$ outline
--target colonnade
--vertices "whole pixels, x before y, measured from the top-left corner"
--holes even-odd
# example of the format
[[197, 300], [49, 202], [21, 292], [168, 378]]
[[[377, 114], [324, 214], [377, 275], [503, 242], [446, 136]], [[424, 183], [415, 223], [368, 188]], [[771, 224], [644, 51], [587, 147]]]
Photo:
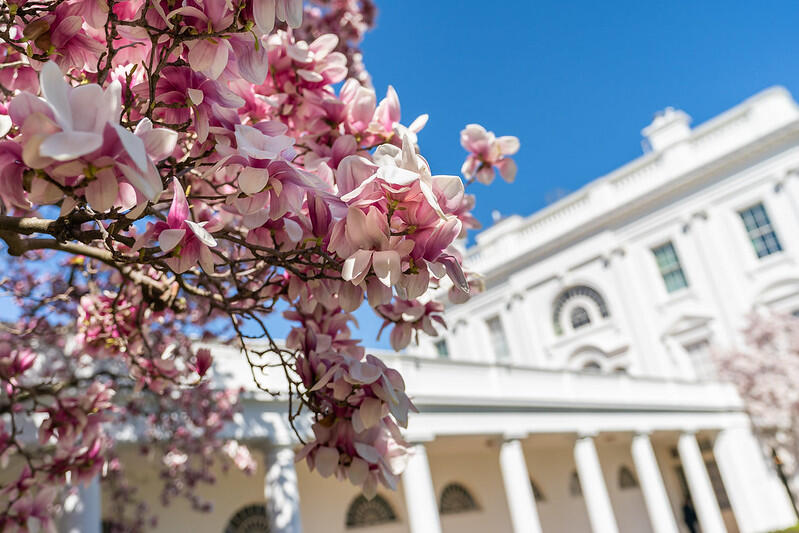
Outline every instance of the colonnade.
[[[741, 532], [762, 531], [787, 519], [767, 509], [779, 488], [770, 485], [768, 467], [760, 455], [756, 441], [748, 428], [738, 427], [721, 431], [717, 437], [716, 459]], [[265, 498], [271, 533], [300, 533], [302, 529], [300, 517], [300, 494], [292, 449], [286, 445], [266, 449]], [[513, 533], [542, 533], [542, 528], [521, 439], [510, 437], [500, 443], [498, 468], [501, 474]], [[619, 529], [595, 444], [596, 434], [580, 434], [574, 444], [573, 455], [592, 531], [596, 533], [618, 533]], [[653, 533], [679, 533], [678, 527], [649, 435], [645, 432], [633, 435], [630, 450]], [[723, 516], [695, 434], [687, 430], [677, 437], [677, 449], [687, 484], [703, 533], [726, 533]], [[410, 533], [442, 533], [442, 528], [425, 444], [417, 443], [402, 479]], [[99, 483], [96, 479], [72, 494], [65, 507], [67, 511], [58, 524], [58, 532], [101, 533], [101, 511]]]

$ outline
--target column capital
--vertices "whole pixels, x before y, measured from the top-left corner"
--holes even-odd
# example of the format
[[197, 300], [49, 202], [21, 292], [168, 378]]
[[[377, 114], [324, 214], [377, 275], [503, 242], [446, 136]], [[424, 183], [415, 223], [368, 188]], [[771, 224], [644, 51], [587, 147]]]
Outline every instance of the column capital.
[[577, 441], [588, 439], [594, 440], [599, 434], [599, 431], [595, 430], [588, 430], [586, 431], [582, 431], [577, 433]]

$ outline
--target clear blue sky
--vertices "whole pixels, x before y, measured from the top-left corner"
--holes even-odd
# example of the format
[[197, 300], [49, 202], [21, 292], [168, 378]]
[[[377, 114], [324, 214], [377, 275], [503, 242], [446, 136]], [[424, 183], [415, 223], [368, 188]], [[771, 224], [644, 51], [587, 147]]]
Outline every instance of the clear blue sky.
[[517, 158], [519, 173], [515, 184], [507, 185], [497, 180], [491, 187], [473, 186], [478, 194], [476, 213], [484, 225], [490, 224], [492, 210], [497, 209], [503, 214], [529, 214], [543, 207], [556, 189], [574, 190], [641, 154], [640, 130], [650, 122], [655, 111], [671, 105], [682, 109], [693, 117], [695, 126], [767, 87], [782, 84], [799, 97], [799, 3], [792, 1], [742, 2], [640, 2], [433, 0], [377, 0], [380, 11], [377, 28], [365, 37], [364, 58], [380, 95], [392, 83], [399, 93], [405, 124], [424, 111], [432, 117], [420, 137], [420, 146], [437, 174], [457, 174], [465, 154], [459, 144], [458, 133], [466, 123], [477, 122], [498, 134], [518, 135], [523, 146]]

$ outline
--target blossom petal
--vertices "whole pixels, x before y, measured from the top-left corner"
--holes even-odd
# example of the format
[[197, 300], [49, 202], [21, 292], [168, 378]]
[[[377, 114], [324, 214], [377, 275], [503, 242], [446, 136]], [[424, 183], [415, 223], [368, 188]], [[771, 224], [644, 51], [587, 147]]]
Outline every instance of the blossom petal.
[[168, 252], [175, 248], [181, 241], [185, 235], [186, 231], [185, 229], [168, 229], [162, 231], [159, 236], [159, 246], [163, 252]]
[[388, 250], [384, 251], [377, 251], [373, 253], [372, 263], [374, 271], [380, 281], [385, 285], [390, 287], [397, 283], [399, 279], [401, 271], [401, 259], [399, 253], [394, 250]]
[[337, 449], [323, 446], [319, 447], [315, 455], [315, 466], [322, 477], [328, 477], [334, 473], [338, 466], [339, 460], [339, 453]]
[[506, 182], [511, 183], [514, 181], [517, 173], [517, 166], [514, 160], [509, 158], [505, 158], [496, 164], [496, 166], [501, 176]]
[[137, 136], [125, 128], [117, 124], [112, 124], [125, 150], [130, 156], [132, 160], [141, 171], [146, 172], [149, 159], [146, 151], [144, 142]]
[[109, 171], [103, 171], [97, 174], [97, 178], [87, 186], [85, 194], [86, 198], [93, 210], [100, 212], [104, 212], [111, 208], [119, 193], [119, 189], [117, 180], [113, 173]]
[[267, 184], [269, 179], [269, 173], [267, 169], [261, 169], [248, 167], [241, 170], [238, 177], [238, 184], [241, 191], [248, 195], [254, 195], [262, 191]]
[[163, 190], [161, 179], [154, 167], [151, 165], [147, 172], [143, 173], [127, 165], [118, 162], [117, 165], [122, 171], [127, 180], [150, 201], [156, 201]]
[[359, 250], [346, 259], [342, 267], [342, 279], [346, 281], [351, 281], [357, 285], [363, 280], [368, 272], [373, 252], [368, 250]]
[[65, 80], [60, 68], [52, 61], [44, 64], [40, 76], [40, 84], [42, 95], [49, 104], [53, 110], [56, 120], [63, 129], [68, 130], [72, 130], [72, 115], [69, 100], [69, 86]]
[[102, 135], [88, 132], [65, 131], [52, 134], [45, 139], [41, 144], [39, 148], [39, 155], [49, 157], [58, 161], [67, 161], [72, 160], [95, 151], [101, 147], [103, 142]]
[[213, 236], [200, 224], [190, 220], [185, 220], [185, 222], [189, 228], [200, 241], [207, 246], [212, 247], [217, 246], [217, 242]]
[[264, 33], [270, 33], [274, 27], [275, 18], [276, 0], [254, 0], [252, 5], [254, 21], [260, 31]]

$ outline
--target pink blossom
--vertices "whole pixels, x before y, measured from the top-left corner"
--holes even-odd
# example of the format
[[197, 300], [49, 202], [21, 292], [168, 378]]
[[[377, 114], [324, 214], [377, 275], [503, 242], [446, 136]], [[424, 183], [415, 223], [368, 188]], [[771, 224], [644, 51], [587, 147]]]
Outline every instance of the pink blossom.
[[213, 362], [213, 358], [209, 349], [208, 348], [198, 349], [195, 362], [193, 366], [195, 371], [201, 377], [205, 376], [207, 372], [211, 367]]
[[174, 272], [181, 274], [199, 262], [205, 272], [213, 272], [215, 260], [209, 248], [217, 247], [217, 242], [206, 228], [208, 222], [196, 222], [190, 219], [189, 205], [181, 185], [175, 179], [173, 187], [173, 198], [166, 222], [158, 222], [154, 224], [149, 224], [145, 233], [140, 236], [134, 248], [134, 252], [152, 240], [158, 240], [161, 251], [167, 254], [165, 261]]
[[279, 21], [285, 21], [290, 28], [298, 28], [302, 22], [302, 0], [252, 0], [252, 8], [254, 20], [259, 30], [266, 34], [271, 32], [274, 27], [276, 17]]
[[470, 153], [463, 165], [461, 171], [465, 178], [470, 181], [476, 178], [480, 183], [489, 184], [494, 180], [494, 168], [498, 171], [503, 179], [509, 183], [514, 181], [517, 170], [516, 164], [511, 158], [507, 157], [516, 153], [520, 146], [519, 141], [516, 137], [510, 136], [495, 137], [494, 132], [487, 132], [482, 126], [475, 124], [469, 124], [461, 133], [461, 145]]

